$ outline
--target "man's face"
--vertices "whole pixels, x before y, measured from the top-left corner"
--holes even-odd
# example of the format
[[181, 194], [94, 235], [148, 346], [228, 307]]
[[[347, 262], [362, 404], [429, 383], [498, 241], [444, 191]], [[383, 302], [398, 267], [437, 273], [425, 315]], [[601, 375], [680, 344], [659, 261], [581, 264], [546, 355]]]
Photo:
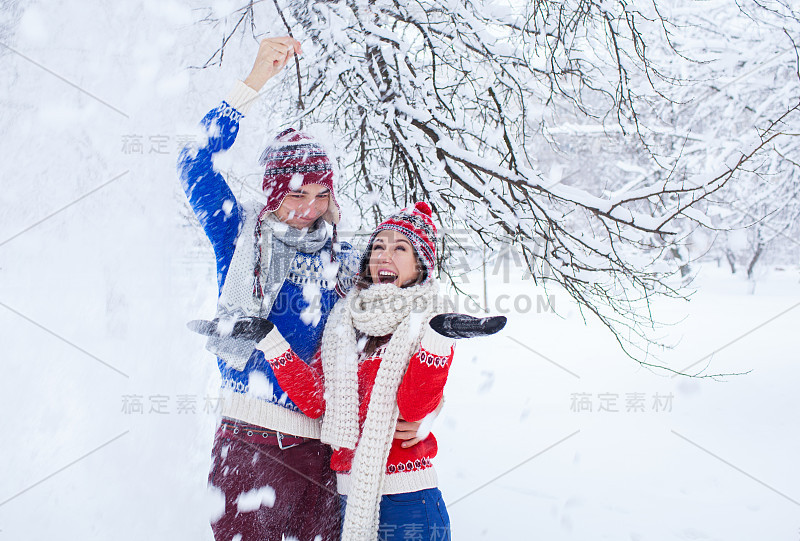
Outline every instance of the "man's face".
[[298, 191], [290, 191], [283, 200], [280, 206], [274, 213], [277, 219], [294, 228], [301, 229], [309, 227], [329, 209], [330, 191], [327, 187], [317, 184], [310, 184], [301, 187]]

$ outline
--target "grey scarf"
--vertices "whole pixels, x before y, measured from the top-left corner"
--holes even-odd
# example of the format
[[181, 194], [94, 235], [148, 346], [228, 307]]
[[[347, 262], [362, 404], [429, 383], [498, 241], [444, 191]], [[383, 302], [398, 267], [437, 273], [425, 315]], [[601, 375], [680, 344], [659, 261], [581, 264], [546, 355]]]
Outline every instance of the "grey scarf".
[[[226, 327], [232, 328], [234, 322], [241, 317], [265, 316], [270, 313], [278, 293], [287, 277], [293, 260], [298, 252], [313, 254], [320, 251], [325, 245], [329, 237], [324, 221], [319, 219], [312, 228], [299, 230], [276, 219], [272, 213], [262, 213], [263, 205], [250, 203], [244, 208], [245, 220], [237, 240], [233, 256], [218, 301], [216, 317], [220, 320], [219, 329], [223, 334]], [[235, 369], [242, 370], [255, 347], [255, 342], [210, 336], [206, 347]]]

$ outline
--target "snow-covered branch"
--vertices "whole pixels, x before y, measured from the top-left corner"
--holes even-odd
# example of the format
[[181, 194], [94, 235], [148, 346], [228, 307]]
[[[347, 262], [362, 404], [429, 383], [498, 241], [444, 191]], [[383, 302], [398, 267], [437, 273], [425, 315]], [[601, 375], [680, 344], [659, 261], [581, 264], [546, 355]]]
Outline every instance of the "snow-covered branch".
[[[336, 140], [345, 159], [343, 192], [361, 208], [365, 225], [414, 200], [427, 199], [448, 229], [467, 228], [475, 246], [536, 245], [542, 249], [524, 252], [536, 280], [557, 283], [582, 306], [608, 326], [623, 345], [652, 340], [654, 321], [648, 305], [652, 295], [683, 296], [669, 278], [687, 265], [684, 240], [690, 230], [720, 226], [714, 210], [743, 175], [774, 174], [778, 156], [790, 156], [797, 145], [788, 127], [797, 117], [797, 79], [798, 68], [773, 63], [769, 54], [756, 62], [745, 40], [735, 41], [736, 53], [748, 61], [744, 72], [722, 79], [731, 32], [758, 23], [770, 28], [760, 38], [759, 51], [778, 53], [800, 39], [796, 15], [786, 5], [725, 7], [679, 8], [668, 2], [628, 2], [577, 0], [502, 5], [479, 0], [336, 1], [280, 3], [290, 29], [305, 44], [301, 75], [306, 106], [295, 118], [324, 124]], [[748, 83], [772, 70], [796, 75], [790, 80], [760, 81], [759, 92], [736, 94]], [[573, 172], [568, 176], [546, 174], [554, 162], [566, 160]], [[740, 137], [719, 140], [729, 114]], [[289, 87], [275, 94], [292, 110]], [[444, 239], [447, 250], [464, 246], [464, 240]], [[598, 137], [601, 145], [611, 151], [596, 152]], [[775, 33], [782, 20], [784, 33]]]

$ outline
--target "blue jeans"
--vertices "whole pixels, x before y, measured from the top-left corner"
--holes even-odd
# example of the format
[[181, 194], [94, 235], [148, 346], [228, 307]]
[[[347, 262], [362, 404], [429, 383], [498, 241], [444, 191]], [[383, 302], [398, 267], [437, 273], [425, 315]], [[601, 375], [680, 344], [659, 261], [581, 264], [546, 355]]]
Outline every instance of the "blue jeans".
[[[380, 523], [378, 535], [378, 541], [451, 541], [450, 528], [450, 520], [441, 493], [437, 487], [414, 492], [386, 495], [382, 496], [380, 504]], [[343, 526], [347, 500], [347, 496], [341, 495], [341, 504], [340, 508]]]

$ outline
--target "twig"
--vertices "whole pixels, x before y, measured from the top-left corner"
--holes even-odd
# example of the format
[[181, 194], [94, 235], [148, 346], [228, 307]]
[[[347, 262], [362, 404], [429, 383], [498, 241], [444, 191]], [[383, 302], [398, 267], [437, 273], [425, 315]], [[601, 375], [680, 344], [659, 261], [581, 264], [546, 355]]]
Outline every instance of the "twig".
[[[302, 98], [302, 85], [300, 69], [298, 56], [294, 55], [295, 64], [298, 84], [298, 98], [297, 102], [299, 110], [304, 110], [304, 106]], [[293, 34], [278, 4], [277, 0], [273, 0], [275, 7], [285, 26], [290, 37], [294, 38]], [[299, 123], [302, 130], [302, 118]]]

